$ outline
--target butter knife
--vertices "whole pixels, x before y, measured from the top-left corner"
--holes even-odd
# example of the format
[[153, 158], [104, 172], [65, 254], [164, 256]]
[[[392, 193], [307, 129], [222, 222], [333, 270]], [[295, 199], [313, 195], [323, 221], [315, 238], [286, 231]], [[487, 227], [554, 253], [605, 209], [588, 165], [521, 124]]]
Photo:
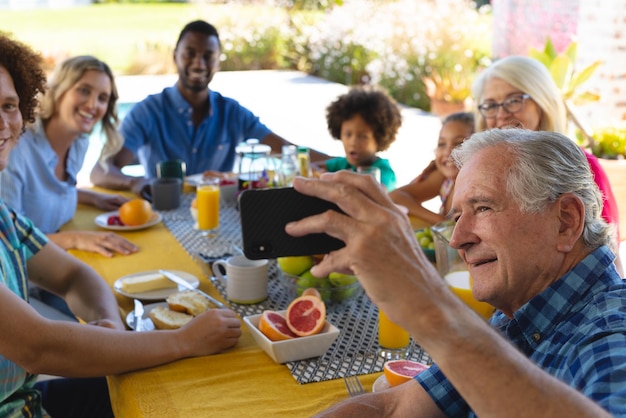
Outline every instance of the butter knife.
[[169, 271], [165, 270], [159, 270], [158, 272], [168, 279], [177, 284], [182, 286], [187, 289], [191, 290], [203, 295], [205, 297], [219, 308], [227, 308], [223, 303], [204, 292], [200, 290], [195, 288], [188, 282], [179, 276]]
[[142, 302], [137, 299], [134, 299], [134, 309], [133, 313], [134, 317], [134, 331], [139, 332], [143, 331], [143, 320], [144, 308]]

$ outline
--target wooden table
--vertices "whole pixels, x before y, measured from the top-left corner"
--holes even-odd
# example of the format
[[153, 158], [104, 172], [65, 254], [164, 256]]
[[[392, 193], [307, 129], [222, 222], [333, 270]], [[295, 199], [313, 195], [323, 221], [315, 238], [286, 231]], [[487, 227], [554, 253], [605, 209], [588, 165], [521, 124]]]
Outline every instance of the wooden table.
[[[144, 417], [156, 418], [161, 417], [245, 417], [249, 416], [276, 417], [310, 416], [348, 397], [342, 378], [316, 383], [298, 384], [284, 365], [275, 363], [255, 343], [248, 329], [243, 325], [243, 335], [235, 348], [221, 354], [178, 361], [167, 365], [121, 375], [108, 377], [112, 405], [116, 416], [121, 418]], [[112, 287], [115, 280], [127, 274], [160, 268], [187, 271], [200, 279], [200, 288], [218, 299], [224, 300], [199, 267], [168, 230], [162, 222], [148, 229], [120, 233], [142, 248], [138, 253], [128, 256], [117, 255], [110, 259], [96, 254], [79, 251], [70, 251], [77, 257], [92, 266]], [[64, 226], [63, 230], [99, 230], [93, 219], [101, 212], [80, 204], [73, 221]], [[132, 299], [116, 294], [122, 316], [132, 309]], [[359, 376], [366, 390], [370, 391], [373, 383], [382, 373]]]

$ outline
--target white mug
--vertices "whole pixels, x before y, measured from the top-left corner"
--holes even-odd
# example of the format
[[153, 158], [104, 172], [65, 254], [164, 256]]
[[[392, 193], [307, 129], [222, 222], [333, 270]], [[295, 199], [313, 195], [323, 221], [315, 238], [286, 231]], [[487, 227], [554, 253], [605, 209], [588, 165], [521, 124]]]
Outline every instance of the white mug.
[[[253, 304], [258, 303], [266, 299], [268, 295], [268, 260], [251, 260], [242, 255], [237, 255], [224, 260], [218, 260], [213, 263], [212, 268], [215, 277], [225, 283], [227, 296], [230, 301], [240, 304]], [[223, 274], [221, 268], [226, 271], [226, 275]]]

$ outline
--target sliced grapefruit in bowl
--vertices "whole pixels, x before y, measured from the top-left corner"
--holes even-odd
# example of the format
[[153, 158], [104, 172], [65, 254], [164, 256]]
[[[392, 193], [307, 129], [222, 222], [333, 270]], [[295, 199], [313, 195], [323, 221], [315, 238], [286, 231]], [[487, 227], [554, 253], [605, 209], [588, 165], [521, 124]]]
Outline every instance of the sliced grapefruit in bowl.
[[265, 310], [260, 317], [258, 328], [264, 335], [272, 341], [282, 341], [298, 337], [288, 327], [285, 317], [275, 311]]
[[308, 336], [318, 334], [324, 327], [326, 320], [326, 310], [324, 302], [318, 297], [313, 295], [304, 295], [294, 299], [290, 304], [286, 313], [286, 319], [287, 325], [292, 332], [299, 336]]
[[402, 359], [398, 360], [392, 360], [385, 363], [383, 369], [385, 378], [391, 387], [397, 386], [410, 380], [417, 375], [428, 368], [430, 366], [411, 360]]

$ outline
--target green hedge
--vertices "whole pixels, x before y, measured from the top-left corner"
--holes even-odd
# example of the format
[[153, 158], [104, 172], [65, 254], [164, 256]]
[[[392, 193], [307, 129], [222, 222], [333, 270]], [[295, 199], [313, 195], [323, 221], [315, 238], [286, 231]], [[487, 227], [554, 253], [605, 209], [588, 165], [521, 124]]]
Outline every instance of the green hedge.
[[383, 85], [400, 103], [424, 109], [429, 109], [429, 99], [424, 82], [425, 78], [437, 80], [441, 78], [457, 80], [453, 92], [436, 92], [441, 96], [456, 98], [469, 94], [468, 86], [479, 69], [490, 62], [491, 17], [489, 8], [476, 9], [475, 4], [464, 0], [433, 1], [429, 0], [275, 0], [275, 6], [258, 6], [253, 0], [206, 4], [201, 3], [187, 4], [174, 3], [144, 4], [129, 0], [123, 4], [98, 4], [70, 9], [6, 11], [0, 14], [0, 27], [43, 51], [50, 66], [70, 55], [90, 53], [96, 55], [110, 64], [118, 74], [170, 73], [175, 71], [172, 61], [172, 48], [182, 26], [190, 20], [203, 19], [217, 25], [223, 45], [222, 70], [279, 69], [295, 69], [348, 85], [367, 82]]

